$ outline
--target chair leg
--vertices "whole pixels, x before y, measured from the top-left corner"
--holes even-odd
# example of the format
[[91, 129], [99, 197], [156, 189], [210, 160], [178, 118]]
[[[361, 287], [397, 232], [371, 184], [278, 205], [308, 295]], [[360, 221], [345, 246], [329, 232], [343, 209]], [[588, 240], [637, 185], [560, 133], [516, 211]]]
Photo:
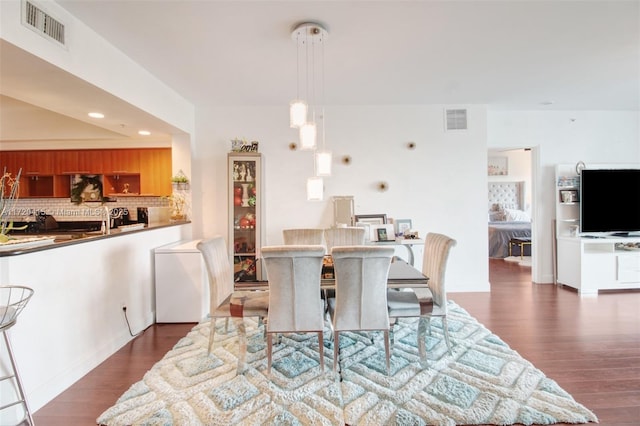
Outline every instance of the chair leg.
[[446, 316], [442, 317], [443, 328], [443, 332], [445, 340], [448, 350], [449, 354], [452, 355], [452, 348], [449, 336], [447, 319]]
[[208, 348], [208, 355], [211, 355], [212, 350], [214, 341], [215, 331], [216, 321], [215, 317], [211, 317], [210, 326], [210, 330]]
[[339, 372], [339, 364], [338, 366], [339, 360], [339, 332], [335, 330], [333, 334], [334, 338], [334, 344], [333, 365], [333, 371], [335, 374], [337, 367]]
[[[12, 347], [8, 336], [5, 329], [2, 333], [4, 337], [8, 354], [13, 371], [13, 376], [6, 376], [1, 380], [7, 379], [14, 378], [17, 385], [18, 395], [19, 399], [16, 403], [21, 403], [25, 412], [25, 416], [22, 421], [27, 420], [29, 426], [34, 426], [35, 424], [27, 402], [25, 394], [15, 360], [13, 354]], [[7, 408], [14, 404], [10, 404], [3, 408]]]
[[272, 334], [268, 333], [267, 334], [267, 374], [271, 374], [272, 356], [272, 344], [273, 346], [272, 338]]
[[245, 371], [246, 363], [246, 350], [247, 346], [246, 335], [246, 331], [243, 318], [239, 317], [235, 317], [233, 318], [238, 334], [238, 348], [239, 346], [238, 355], [238, 360], [237, 373], [240, 374]]
[[319, 353], [320, 361], [321, 371], [324, 372], [324, 350], [323, 337], [323, 333], [324, 332], [320, 331], [317, 333], [319, 345]]
[[421, 368], [426, 368], [428, 363], [427, 359], [426, 350], [426, 333], [429, 323], [428, 317], [420, 317], [419, 319], [417, 333], [417, 342]]
[[387, 377], [390, 373], [390, 345], [389, 332], [388, 330], [384, 330], [385, 347], [386, 363], [386, 369]]

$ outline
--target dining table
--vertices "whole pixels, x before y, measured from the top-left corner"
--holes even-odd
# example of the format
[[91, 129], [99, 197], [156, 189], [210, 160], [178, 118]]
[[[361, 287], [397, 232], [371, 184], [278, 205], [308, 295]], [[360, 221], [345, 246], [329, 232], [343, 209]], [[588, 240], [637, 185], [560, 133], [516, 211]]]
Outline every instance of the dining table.
[[[387, 281], [388, 287], [397, 289], [406, 288], [428, 288], [428, 284], [429, 278], [406, 261], [395, 256], [391, 262]], [[235, 282], [234, 287], [236, 291], [253, 291], [268, 290], [269, 285], [268, 280], [258, 280], [254, 281]], [[328, 268], [323, 268], [323, 276], [321, 280], [321, 289], [326, 290], [335, 289], [336, 281], [332, 273], [327, 271]]]
[[[231, 296], [230, 307], [231, 314], [238, 331], [239, 347], [237, 373], [240, 374], [246, 369], [246, 348], [247, 346], [245, 326], [243, 320], [244, 314], [243, 310], [245, 298], [243, 294], [254, 291], [265, 291], [269, 289], [269, 284], [268, 280], [257, 280], [255, 281], [235, 282], [234, 286], [235, 294]], [[389, 289], [418, 288], [428, 288], [428, 284], [429, 278], [406, 261], [398, 257], [394, 257], [390, 265], [387, 283]], [[322, 272], [321, 285], [321, 289], [326, 298], [326, 292], [336, 288], [336, 281], [333, 272], [333, 265], [330, 256], [325, 256], [325, 260]]]

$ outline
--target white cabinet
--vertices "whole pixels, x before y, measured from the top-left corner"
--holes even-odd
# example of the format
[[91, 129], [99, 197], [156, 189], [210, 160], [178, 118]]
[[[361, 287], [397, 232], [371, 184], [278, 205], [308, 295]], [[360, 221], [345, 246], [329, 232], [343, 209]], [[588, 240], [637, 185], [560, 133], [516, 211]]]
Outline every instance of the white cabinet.
[[156, 322], [163, 323], [199, 322], [206, 318], [209, 312], [209, 291], [207, 273], [201, 253], [196, 247], [198, 240], [176, 242], [155, 249], [155, 292]]
[[[609, 237], [595, 238], [559, 237], [557, 241], [558, 247], [558, 283], [575, 288], [582, 294], [596, 293], [601, 290], [640, 289], [640, 238], [629, 238]], [[638, 246], [638, 250], [625, 248], [632, 245]]]
[[260, 280], [265, 276], [260, 259], [260, 249], [264, 240], [263, 236], [264, 222], [263, 196], [264, 192], [263, 181], [263, 163], [261, 153], [252, 153], [233, 152], [228, 154], [229, 210], [229, 250], [234, 267], [234, 281], [240, 282]]

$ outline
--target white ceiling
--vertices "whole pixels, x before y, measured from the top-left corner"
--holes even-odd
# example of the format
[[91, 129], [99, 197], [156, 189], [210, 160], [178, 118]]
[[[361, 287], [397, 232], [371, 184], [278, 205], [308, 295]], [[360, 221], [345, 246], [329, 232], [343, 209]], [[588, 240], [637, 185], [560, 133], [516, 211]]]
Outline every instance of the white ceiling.
[[165, 1], [57, 0], [59, 4], [196, 106], [285, 105], [296, 95], [296, 46], [289, 33], [298, 22], [313, 21], [322, 23], [330, 33], [325, 49], [325, 97], [327, 105], [485, 104], [492, 109], [640, 110], [640, 1], [430, 1], [426, 0], [402, 1], [231, 1], [199, 0]]

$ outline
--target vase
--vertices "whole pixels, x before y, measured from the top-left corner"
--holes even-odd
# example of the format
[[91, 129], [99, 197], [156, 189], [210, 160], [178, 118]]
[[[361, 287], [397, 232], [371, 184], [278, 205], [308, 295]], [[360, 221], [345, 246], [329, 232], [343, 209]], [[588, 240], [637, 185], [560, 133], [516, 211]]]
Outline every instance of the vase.
[[244, 183], [246, 184], [241, 184], [242, 188], [242, 206], [245, 207], [249, 207], [249, 195], [248, 190], [249, 184], [248, 184]]

